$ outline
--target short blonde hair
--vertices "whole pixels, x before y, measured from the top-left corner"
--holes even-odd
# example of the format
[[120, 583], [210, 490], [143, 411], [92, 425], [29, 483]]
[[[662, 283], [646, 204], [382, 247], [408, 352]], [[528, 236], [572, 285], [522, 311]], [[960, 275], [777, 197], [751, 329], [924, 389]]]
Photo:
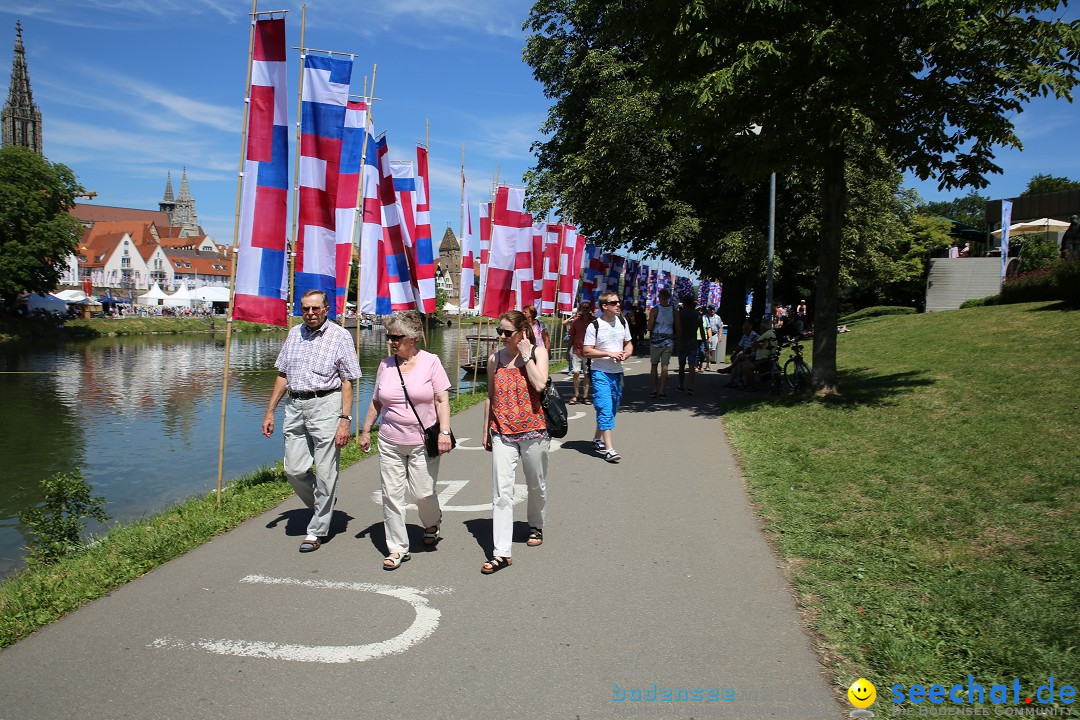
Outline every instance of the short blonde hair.
[[384, 326], [388, 334], [399, 334], [414, 339], [421, 339], [423, 336], [423, 330], [421, 316], [417, 311], [412, 310], [408, 311], [397, 311], [384, 320]]

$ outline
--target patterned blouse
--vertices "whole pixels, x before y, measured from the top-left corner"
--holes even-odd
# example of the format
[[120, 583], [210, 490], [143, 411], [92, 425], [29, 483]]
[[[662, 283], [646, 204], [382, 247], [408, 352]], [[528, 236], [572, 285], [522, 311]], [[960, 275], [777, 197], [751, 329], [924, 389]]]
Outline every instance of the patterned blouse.
[[546, 421], [541, 402], [541, 394], [533, 388], [529, 382], [525, 366], [518, 368], [500, 365], [495, 372], [492, 411], [491, 431], [502, 436], [504, 440], [514, 442], [531, 439], [549, 437], [546, 426]]

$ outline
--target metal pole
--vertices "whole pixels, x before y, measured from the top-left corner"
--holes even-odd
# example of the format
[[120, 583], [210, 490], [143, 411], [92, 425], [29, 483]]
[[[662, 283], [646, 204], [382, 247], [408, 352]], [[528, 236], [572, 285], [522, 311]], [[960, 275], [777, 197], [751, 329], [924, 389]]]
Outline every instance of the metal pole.
[[771, 317], [773, 312], [773, 287], [774, 265], [775, 219], [776, 213], [776, 172], [771, 172], [770, 177], [768, 244], [767, 278], [765, 314]]

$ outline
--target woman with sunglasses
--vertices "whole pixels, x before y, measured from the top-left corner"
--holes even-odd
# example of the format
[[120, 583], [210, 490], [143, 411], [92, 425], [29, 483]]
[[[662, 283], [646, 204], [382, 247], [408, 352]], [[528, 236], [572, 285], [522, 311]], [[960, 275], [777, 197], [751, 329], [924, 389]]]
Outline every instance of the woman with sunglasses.
[[[385, 537], [389, 553], [383, 562], [383, 570], [394, 570], [411, 558], [405, 519], [406, 490], [415, 499], [421, 523], [425, 527], [424, 544], [433, 547], [440, 539], [441, 509], [435, 489], [441, 455], [451, 451], [449, 396], [448, 391], [451, 384], [438, 356], [417, 347], [417, 341], [423, 336], [419, 312], [395, 312], [385, 321], [386, 335], [392, 354], [381, 362], [377, 370], [373, 397], [362, 427], [360, 447], [366, 453], [371, 447], [370, 432], [377, 417], [382, 416], [379, 433], [379, 449]], [[440, 429], [438, 442], [439, 456], [427, 457], [423, 430], [437, 422]]]
[[483, 448], [493, 453], [493, 557], [482, 565], [481, 573], [491, 574], [511, 564], [514, 483], [517, 465], [520, 460], [528, 488], [527, 517], [530, 529], [527, 545], [533, 547], [542, 545], [546, 502], [546, 485], [547, 459], [550, 443], [541, 397], [548, 380], [549, 353], [538, 344], [529, 319], [520, 311], [510, 311], [500, 316], [497, 331], [503, 348], [488, 359], [488, 396], [485, 402], [483, 437]]

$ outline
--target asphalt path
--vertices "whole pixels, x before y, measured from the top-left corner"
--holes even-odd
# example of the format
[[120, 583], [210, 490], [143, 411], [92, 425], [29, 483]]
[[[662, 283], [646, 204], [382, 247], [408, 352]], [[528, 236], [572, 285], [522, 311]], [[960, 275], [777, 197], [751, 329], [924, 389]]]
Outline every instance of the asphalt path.
[[[488, 577], [479, 570], [491, 550], [491, 456], [480, 448], [481, 406], [453, 419], [460, 447], [443, 460], [439, 480], [444, 509], [443, 540], [433, 551], [424, 548], [416, 512], [409, 513], [412, 560], [386, 573], [377, 460], [363, 461], [342, 473], [332, 536], [316, 553], [298, 553], [308, 515], [296, 498], [138, 579], [0, 653], [0, 718], [11, 720], [153, 718], [520, 718], [557, 719], [629, 717], [694, 718], [841, 718], [850, 710], [837, 702], [800, 620], [786, 580], [757, 523], [724, 433], [719, 402], [726, 375], [700, 374], [692, 398], [669, 387], [666, 400], [648, 399], [648, 359], [628, 360], [624, 399], [614, 434], [622, 462], [609, 465], [591, 450], [594, 416], [591, 405], [571, 406], [570, 433], [550, 453], [545, 543], [535, 548], [526, 547], [525, 503], [516, 505], [514, 565]], [[561, 373], [555, 379], [564, 390], [570, 381]]]

